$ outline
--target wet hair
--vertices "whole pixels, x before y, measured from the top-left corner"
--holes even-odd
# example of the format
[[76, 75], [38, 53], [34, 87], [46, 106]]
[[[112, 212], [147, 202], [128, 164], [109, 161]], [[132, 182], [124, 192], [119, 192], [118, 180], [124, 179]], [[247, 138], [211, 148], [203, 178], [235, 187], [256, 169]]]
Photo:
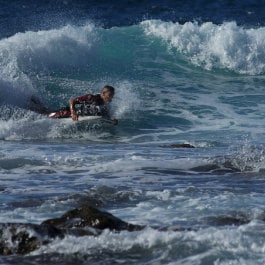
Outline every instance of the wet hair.
[[110, 91], [113, 95], [115, 92], [115, 91], [114, 87], [107, 85], [102, 88], [102, 92], [105, 91]]

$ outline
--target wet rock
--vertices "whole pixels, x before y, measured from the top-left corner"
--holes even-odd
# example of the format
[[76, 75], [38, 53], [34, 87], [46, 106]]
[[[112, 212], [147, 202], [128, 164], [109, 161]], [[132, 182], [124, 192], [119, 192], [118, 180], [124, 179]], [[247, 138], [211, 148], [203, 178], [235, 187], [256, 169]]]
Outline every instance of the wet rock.
[[23, 254], [27, 254], [39, 248], [41, 245], [49, 243], [52, 238], [59, 237], [63, 237], [62, 231], [54, 227], [47, 225], [22, 224], [17, 223], [9, 223], [5, 224], [0, 224], [0, 255]]
[[217, 160], [212, 163], [191, 168], [193, 171], [202, 173], [205, 172], [209, 172], [217, 174], [225, 174], [233, 172], [240, 172], [240, 169], [233, 166], [231, 162], [228, 161], [224, 162], [224, 163]]
[[205, 165], [197, 166], [190, 169], [193, 171], [201, 173], [204, 172], [210, 172], [215, 171], [219, 169], [219, 166], [215, 164], [207, 164]]
[[127, 223], [109, 213], [101, 211], [95, 208], [88, 206], [83, 206], [76, 209], [66, 212], [62, 217], [45, 221], [41, 225], [31, 224], [10, 223], [0, 224], [0, 255], [27, 254], [37, 249], [43, 245], [50, 243], [53, 239], [58, 238], [62, 239], [67, 235], [81, 236], [90, 235], [96, 236], [100, 234], [103, 229], [108, 229], [118, 231], [124, 230], [135, 231], [143, 229], [144, 227]]
[[168, 148], [195, 148], [193, 145], [189, 144], [181, 143], [183, 144], [179, 144], [165, 145], [159, 147]]
[[143, 229], [144, 227], [127, 223], [109, 213], [101, 211], [95, 208], [88, 206], [82, 206], [76, 209], [71, 210], [64, 214], [62, 217], [53, 219], [46, 220], [43, 224], [51, 225], [61, 229], [66, 229], [91, 227], [102, 230], [103, 229], [107, 229], [119, 231], [123, 230], [134, 231]]
[[222, 216], [218, 216], [208, 217], [207, 219], [207, 223], [211, 225], [218, 226], [232, 226], [230, 225], [238, 226], [246, 224], [248, 224], [251, 220], [246, 217], [247, 216], [241, 215], [236, 216], [228, 215], [220, 215]]
[[[88, 235], [96, 236], [100, 234], [103, 229], [109, 229], [115, 231], [120, 231], [124, 230], [131, 231], [138, 231], [144, 229], [145, 226], [135, 225], [125, 222], [109, 213], [102, 211], [90, 206], [82, 206], [67, 212], [59, 218], [51, 219], [44, 221], [41, 225], [31, 224], [10, 223], [4, 224], [0, 224], [0, 255], [12, 255], [16, 254], [23, 255], [27, 254], [51, 242], [56, 238], [64, 239], [66, 235], [73, 235], [77, 237]], [[246, 214], [239, 212], [232, 212], [225, 215], [213, 216], [206, 217], [205, 220], [208, 225], [220, 226], [229, 225], [234, 225], [239, 226], [250, 222], [251, 218]], [[151, 227], [160, 231], [170, 231], [174, 232], [181, 231], [191, 231], [195, 229], [187, 227], [173, 226], [168, 226], [164, 227]], [[264, 215], [260, 216], [260, 220], [264, 220]]]
[[153, 227], [153, 228], [158, 230], [161, 231], [170, 231], [175, 232], [190, 231], [194, 231], [191, 228], [187, 227], [174, 226], [172, 225], [173, 226], [159, 227]]

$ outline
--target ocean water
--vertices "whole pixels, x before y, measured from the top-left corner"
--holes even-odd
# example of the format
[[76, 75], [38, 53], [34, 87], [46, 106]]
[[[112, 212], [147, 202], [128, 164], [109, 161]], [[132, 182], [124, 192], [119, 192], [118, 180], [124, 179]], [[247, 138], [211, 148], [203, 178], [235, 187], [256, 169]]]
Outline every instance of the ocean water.
[[[0, 223], [28, 223], [39, 224], [46, 219], [58, 217], [67, 211], [87, 202], [126, 221], [147, 226], [143, 231], [115, 233], [106, 229], [100, 236], [68, 237], [56, 240], [25, 256], [14, 255], [0, 258], [0, 264], [210, 264], [218, 265], [265, 264], [265, 139], [264, 135], [265, 91], [265, 6], [263, 1], [171, 1], [66, 1], [15, 1], [1, 2], [0, 23], [0, 215]], [[29, 97], [38, 96], [49, 108], [55, 109], [65, 106], [70, 98], [88, 93], [97, 93], [105, 84], [114, 85], [116, 91], [111, 110], [113, 116], [119, 119], [118, 127], [102, 123], [85, 124], [64, 124], [28, 110]], [[185, 228], [181, 231], [157, 230], [153, 226]], [[196, 148], [170, 148], [171, 144], [192, 144]], [[242, 221], [240, 225], [229, 225], [228, 218]]]

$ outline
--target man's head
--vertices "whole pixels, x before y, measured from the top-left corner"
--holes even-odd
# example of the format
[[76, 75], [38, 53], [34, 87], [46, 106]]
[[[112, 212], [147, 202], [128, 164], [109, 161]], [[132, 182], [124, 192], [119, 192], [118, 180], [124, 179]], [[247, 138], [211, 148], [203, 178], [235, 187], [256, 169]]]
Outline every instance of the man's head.
[[104, 86], [102, 90], [100, 95], [101, 95], [102, 100], [106, 103], [111, 102], [113, 97], [115, 93], [115, 91], [114, 87], [107, 85], [105, 86]]

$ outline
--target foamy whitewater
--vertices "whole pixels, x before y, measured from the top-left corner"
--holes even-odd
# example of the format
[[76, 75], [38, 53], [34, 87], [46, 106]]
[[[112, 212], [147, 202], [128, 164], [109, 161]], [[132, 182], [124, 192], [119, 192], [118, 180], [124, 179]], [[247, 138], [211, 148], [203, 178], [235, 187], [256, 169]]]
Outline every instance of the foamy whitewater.
[[[239, 11], [234, 15], [224, 3], [218, 3], [224, 12], [216, 16], [210, 3], [204, 7], [197, 4], [193, 12], [191, 3], [185, 2], [180, 10], [175, 4], [163, 7], [155, 4], [148, 6], [138, 1], [122, 4], [118, 10], [119, 3], [109, 4], [103, 0], [102, 5], [92, 1], [89, 5], [80, 1], [80, 6], [64, 1], [53, 12], [52, 3], [36, 5], [25, 3], [15, 14], [9, 5], [0, 14], [0, 20], [6, 23], [1, 32], [0, 49], [0, 223], [24, 223], [39, 224], [47, 219], [59, 217], [69, 210], [87, 204], [108, 212], [127, 222], [146, 226], [145, 230], [132, 232], [124, 231], [117, 233], [107, 229], [97, 236], [78, 236], [70, 235], [63, 239], [57, 238], [27, 255], [0, 256], [0, 264], [211, 264], [218, 265], [265, 264], [265, 211], [264, 207], [265, 171], [264, 121], [265, 105], [265, 21], [254, 21], [264, 7], [238, 5], [234, 8]], [[30, 98], [36, 96], [50, 109], [56, 109], [66, 106], [71, 98], [88, 93], [98, 93], [105, 84], [113, 85], [117, 91], [111, 106], [111, 114], [120, 121], [117, 126], [102, 122], [66, 124], [29, 110]], [[19, 11], [25, 15], [30, 14], [31, 24], [26, 21], [17, 25], [15, 32], [11, 26], [14, 18], [20, 21]], [[171, 148], [177, 144], [190, 144], [196, 148]], [[40, 13], [51, 22], [40, 23]], [[155, 229], [154, 227], [166, 228], [181, 227], [180, 232], [173, 229]]]

